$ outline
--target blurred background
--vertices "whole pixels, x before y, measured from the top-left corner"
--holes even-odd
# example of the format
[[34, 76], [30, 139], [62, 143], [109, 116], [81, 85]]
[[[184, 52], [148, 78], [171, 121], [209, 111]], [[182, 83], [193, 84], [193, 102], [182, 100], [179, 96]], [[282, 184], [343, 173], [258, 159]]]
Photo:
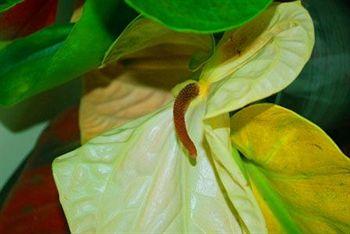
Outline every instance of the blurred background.
[[14, 171], [23, 161], [33, 148], [40, 134], [47, 126], [49, 121], [69, 107], [78, 105], [81, 94], [81, 79], [76, 79], [58, 88], [45, 92], [14, 106], [10, 107], [0, 107], [0, 190], [1, 190]]

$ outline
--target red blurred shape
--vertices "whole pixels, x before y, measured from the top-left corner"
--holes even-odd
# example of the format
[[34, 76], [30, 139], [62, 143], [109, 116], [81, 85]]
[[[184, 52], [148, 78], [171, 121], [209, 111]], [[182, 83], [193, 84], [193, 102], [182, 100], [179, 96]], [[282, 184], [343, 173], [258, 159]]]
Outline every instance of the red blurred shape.
[[0, 40], [9, 40], [25, 36], [30, 34], [46, 26], [48, 26], [54, 23], [56, 17], [57, 7], [58, 0], [25, 0], [21, 3], [20, 3], [4, 13], [0, 14]]
[[64, 215], [58, 200], [58, 193], [52, 177], [51, 165], [33, 169], [24, 172], [15, 186], [11, 191], [9, 198], [5, 203], [3, 209], [0, 214], [0, 233], [22, 234], [51, 233], [68, 233], [69, 231]]

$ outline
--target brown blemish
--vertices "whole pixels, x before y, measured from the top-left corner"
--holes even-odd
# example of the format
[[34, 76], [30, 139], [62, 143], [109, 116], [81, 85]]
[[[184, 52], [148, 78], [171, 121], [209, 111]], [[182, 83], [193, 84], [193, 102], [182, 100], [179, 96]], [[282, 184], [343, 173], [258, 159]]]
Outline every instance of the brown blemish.
[[317, 144], [310, 144], [312, 145], [319, 149], [319, 150], [323, 150], [321, 146]]

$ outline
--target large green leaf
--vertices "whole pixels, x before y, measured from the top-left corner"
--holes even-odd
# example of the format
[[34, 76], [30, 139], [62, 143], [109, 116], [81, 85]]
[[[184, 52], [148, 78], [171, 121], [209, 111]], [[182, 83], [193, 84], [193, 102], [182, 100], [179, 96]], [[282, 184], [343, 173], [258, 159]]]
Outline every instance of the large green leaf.
[[0, 41], [0, 50], [4, 48], [12, 42], [10, 41]]
[[[65, 25], [53, 26], [22, 39], [13, 41], [10, 45], [4, 46], [4, 50], [0, 50], [0, 57], [1, 69], [4, 74], [9, 70], [17, 70], [23, 64], [29, 63], [40, 58], [47, 57], [56, 51], [65, 40], [69, 34], [74, 24]], [[2, 86], [2, 88], [6, 88], [6, 85]], [[5, 45], [8, 43], [4, 43]]]
[[312, 57], [299, 76], [291, 85], [280, 93], [276, 98], [275, 103], [286, 107], [293, 110], [316, 123], [320, 126], [327, 129], [332, 128], [339, 127], [339, 123], [350, 117], [350, 81], [349, 72], [350, 50], [350, 28], [347, 24], [350, 22], [349, 7], [348, 1], [343, 1], [323, 0], [321, 4], [319, 0], [305, 0], [303, 2], [309, 11], [311, 16], [315, 22], [315, 46]]
[[24, 1], [22, 0], [0, 0], [0, 13], [8, 10], [14, 6]]
[[[0, 104], [9, 104], [15, 99], [20, 98], [25, 93], [30, 92], [31, 86], [35, 84], [36, 80], [33, 78], [40, 77], [45, 67], [42, 67], [42, 64], [46, 64], [52, 54], [56, 53], [70, 32], [73, 25], [68, 25], [64, 26], [54, 26], [38, 32], [23, 39], [17, 40], [8, 45], [1, 50], [0, 51], [0, 62], [1, 66], [0, 71]], [[14, 78], [10, 75], [16, 72], [16, 77]], [[28, 73], [21, 72], [23, 70]], [[27, 80], [31, 78], [33, 80]]]
[[243, 163], [256, 196], [262, 209], [271, 233], [350, 233], [350, 160], [344, 155], [330, 138], [317, 126], [293, 112], [273, 104], [258, 104], [247, 107], [236, 114], [231, 118], [231, 139], [233, 144], [244, 156]]
[[144, 15], [156, 20], [175, 30], [183, 31], [206, 32], [213, 32], [227, 30], [227, 29], [239, 26], [250, 20], [261, 12], [270, 4], [271, 0], [200, 0], [189, 0], [185, 1], [173, 0], [164, 0], [160, 1], [156, 0], [126, 0], [126, 2]]
[[219, 44], [216, 52], [209, 61], [204, 68], [200, 78], [201, 82], [209, 84], [210, 93], [208, 99], [207, 117], [211, 117], [223, 113], [239, 109], [247, 104], [269, 96], [281, 90], [291, 83], [298, 75], [310, 57], [314, 43], [314, 31], [312, 21], [307, 11], [302, 7], [300, 1], [286, 3], [276, 3], [271, 6], [254, 20], [231, 32], [227, 32]]
[[[98, 0], [89, 0], [85, 2], [82, 17], [72, 30], [67, 39], [54, 50], [50, 50], [45, 53], [39, 53], [41, 55], [45, 54], [45, 56], [37, 56], [31, 55], [33, 59], [27, 60], [22, 60], [23, 62], [16, 64], [11, 63], [6, 66], [1, 66], [0, 71], [0, 104], [13, 104], [44, 90], [54, 87], [74, 78], [86, 72], [99, 66], [108, 47], [131, 19], [135, 16], [133, 11], [125, 6], [121, 1], [112, 0], [104, 1], [104, 4], [99, 4]], [[25, 39], [18, 39], [18, 43], [11, 44], [5, 48], [5, 51], [0, 51], [0, 61], [6, 61], [13, 58], [9, 55], [7, 51], [11, 51], [17, 55], [21, 54], [21, 50], [16, 45], [22, 45], [22, 48], [31, 46], [23, 44], [31, 40]], [[29, 50], [37, 53], [34, 47]]]
[[[245, 179], [233, 165], [230, 177], [225, 178], [225, 189], [222, 185], [211, 162], [210, 147], [203, 140], [203, 126], [202, 121], [205, 109], [205, 102], [197, 102], [189, 114], [187, 120], [190, 125], [190, 133], [195, 141], [198, 148], [198, 156], [195, 163], [189, 160], [177, 139], [173, 123], [172, 104], [154, 113], [107, 132], [100, 136], [93, 139], [78, 149], [55, 160], [53, 166], [54, 177], [60, 194], [60, 200], [63, 206], [72, 233], [121, 233], [125, 232], [164, 233], [239, 233], [246, 231], [253, 233], [266, 233], [266, 227], [260, 210]], [[223, 142], [224, 147], [229, 145], [229, 134], [219, 134], [216, 139]], [[230, 123], [227, 118], [223, 124]]]

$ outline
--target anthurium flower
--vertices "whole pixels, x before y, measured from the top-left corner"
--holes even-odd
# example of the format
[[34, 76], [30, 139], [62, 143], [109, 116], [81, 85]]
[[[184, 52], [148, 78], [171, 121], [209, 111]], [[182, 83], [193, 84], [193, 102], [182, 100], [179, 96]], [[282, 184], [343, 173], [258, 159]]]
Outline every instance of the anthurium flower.
[[[203, 55], [196, 63], [194, 77], [199, 77], [198, 81], [187, 81], [176, 86], [173, 91], [177, 96], [175, 100], [149, 114], [127, 122], [90, 140], [79, 148], [55, 160], [53, 164], [53, 170], [60, 197], [72, 233], [120, 233], [124, 232], [169, 233], [223, 233], [316, 232], [320, 231], [333, 232], [349, 230], [349, 205], [343, 205], [346, 201], [346, 187], [349, 182], [349, 161], [320, 129], [294, 113], [277, 106], [265, 105], [255, 105], [244, 109], [234, 115], [230, 121], [229, 113], [281, 90], [295, 79], [310, 56], [314, 42], [314, 34], [311, 18], [299, 2], [275, 3], [254, 20], [231, 32], [226, 32], [208, 62]], [[339, 183], [329, 179], [327, 175], [339, 179]], [[113, 57], [119, 59], [124, 56], [117, 52]], [[111, 50], [118, 48], [118, 40]], [[243, 161], [237, 150], [244, 155]], [[322, 207], [323, 198], [326, 205]]]
[[171, 90], [175, 85], [182, 82], [191, 75], [191, 69], [196, 70], [203, 62], [209, 58], [214, 47], [213, 39], [210, 35], [186, 34], [176, 32], [143, 17], [138, 17], [124, 30], [108, 51], [103, 61], [102, 69], [91, 71], [83, 77], [85, 94], [81, 100], [79, 118], [82, 143], [114, 127], [120, 126], [129, 121], [145, 115], [158, 109], [173, 98]]

